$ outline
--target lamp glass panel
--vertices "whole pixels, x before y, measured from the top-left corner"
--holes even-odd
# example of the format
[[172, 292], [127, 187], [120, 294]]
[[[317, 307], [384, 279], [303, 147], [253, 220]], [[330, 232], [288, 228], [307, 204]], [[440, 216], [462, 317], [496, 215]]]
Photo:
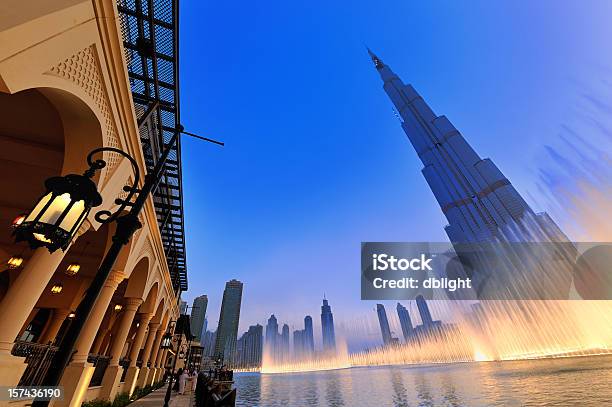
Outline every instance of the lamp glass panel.
[[50, 205], [47, 209], [42, 215], [39, 221], [43, 223], [51, 224], [55, 224], [60, 215], [63, 213], [71, 201], [71, 197], [69, 193], [65, 193], [55, 197]]
[[76, 222], [80, 219], [81, 215], [85, 210], [85, 202], [82, 200], [80, 200], [75, 202], [66, 215], [59, 226], [62, 229], [69, 232], [72, 230]]
[[27, 222], [34, 221], [34, 220], [50, 199], [51, 199], [52, 193], [50, 192], [41, 199], [35, 207], [30, 213], [27, 217], [26, 220]]

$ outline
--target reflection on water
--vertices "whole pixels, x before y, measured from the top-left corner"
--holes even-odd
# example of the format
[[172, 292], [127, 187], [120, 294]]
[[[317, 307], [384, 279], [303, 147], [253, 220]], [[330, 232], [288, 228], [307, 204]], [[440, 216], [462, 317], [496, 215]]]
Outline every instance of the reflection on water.
[[559, 405], [604, 406], [612, 400], [612, 356], [587, 357], [496, 362], [450, 364], [446, 365], [371, 367], [288, 374], [237, 373], [235, 378], [238, 395], [237, 406], [260, 407], [288, 406], [292, 407], [315, 406], [393, 407], [424, 406], [531, 406]]

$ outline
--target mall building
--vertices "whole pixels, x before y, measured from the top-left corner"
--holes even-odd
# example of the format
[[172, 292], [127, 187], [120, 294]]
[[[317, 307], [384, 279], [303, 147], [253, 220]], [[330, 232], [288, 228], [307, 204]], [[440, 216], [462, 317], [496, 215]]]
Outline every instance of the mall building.
[[[0, 386], [39, 386], [52, 366], [51, 360], [75, 316], [76, 309], [95, 275], [115, 233], [116, 223], [99, 223], [95, 216], [101, 210], [115, 211], [121, 208], [120, 201], [129, 195], [124, 186], [135, 183], [136, 172], [131, 162], [116, 152], [98, 153], [107, 164], [93, 178], [103, 203], [89, 212], [65, 247], [51, 252], [45, 247], [32, 248], [27, 242], [16, 242], [14, 230], [27, 218], [46, 191], [45, 182], [48, 178], [87, 171], [87, 153], [99, 147], [113, 147], [133, 156], [140, 173], [139, 187], [156, 163], [179, 125], [177, 0], [3, 0], [0, 11]], [[179, 141], [171, 150], [159, 184], [148, 198], [139, 218], [141, 226], [121, 251], [76, 341], [74, 354], [61, 379], [65, 400], [51, 402], [56, 406], [80, 406], [82, 402], [98, 398], [112, 400], [117, 394], [155, 383], [162, 379], [165, 363], [174, 350], [160, 348], [161, 339], [179, 317], [178, 303], [181, 292], [187, 289]], [[22, 401], [8, 405], [26, 405]]]

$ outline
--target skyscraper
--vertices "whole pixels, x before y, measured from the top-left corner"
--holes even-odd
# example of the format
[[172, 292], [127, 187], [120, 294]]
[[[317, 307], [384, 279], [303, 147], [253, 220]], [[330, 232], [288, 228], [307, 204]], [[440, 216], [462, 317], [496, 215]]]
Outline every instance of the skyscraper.
[[456, 243], [489, 242], [500, 236], [500, 227], [517, 224], [528, 213], [537, 223], [541, 231], [552, 241], [568, 241], [563, 233], [546, 213], [535, 214], [509, 181], [491, 160], [480, 158], [459, 132], [445, 116], [437, 116], [411, 85], [405, 85], [395, 73], [374, 54], [368, 50], [376, 68], [384, 83], [383, 87], [402, 119], [402, 127], [416, 151], [424, 166], [422, 172], [448, 221], [445, 230], [451, 242]]
[[243, 284], [242, 282], [233, 279], [226, 283], [223, 296], [218, 328], [216, 333], [215, 352], [215, 357], [222, 357], [230, 361], [232, 360], [235, 352], [240, 312]]
[[288, 358], [290, 354], [290, 346], [289, 327], [287, 324], [283, 324], [282, 328], [280, 346], [282, 358], [284, 360]]
[[304, 319], [304, 326], [305, 324], [304, 333], [304, 339], [303, 337], [304, 345], [304, 352], [310, 354], [314, 354], [314, 343], [313, 324], [312, 317], [307, 315]]
[[200, 342], [202, 337], [203, 331], [203, 327], [207, 308], [208, 300], [207, 295], [205, 295], [194, 298], [191, 314], [190, 326], [192, 335], [195, 336], [195, 341]]
[[391, 343], [391, 333], [389, 324], [385, 308], [383, 304], [377, 304], [377, 311], [380, 328], [383, 341], [384, 344], [387, 345]]
[[299, 358], [301, 358], [304, 354], [304, 330], [294, 330], [293, 333], [293, 353], [294, 357]]
[[414, 333], [414, 328], [409, 314], [407, 309], [398, 302], [397, 305], [397, 311], [404, 339], [407, 341], [413, 337]]
[[263, 346], [263, 328], [260, 324], [249, 326], [248, 331], [243, 334], [239, 341], [241, 342], [240, 351], [238, 357], [238, 366], [243, 367], [257, 367], [261, 366]]
[[335, 334], [333, 318], [333, 315], [327, 299], [323, 298], [323, 304], [321, 308], [321, 321], [322, 327], [323, 349], [325, 351], [334, 351], [336, 347]]
[[181, 315], [187, 314], [187, 309], [188, 305], [186, 301], [182, 300], [181, 299], [179, 306], [179, 310]]
[[278, 323], [276, 318], [274, 314], [272, 314], [267, 323], [266, 328], [266, 344], [269, 345], [273, 350], [276, 344], [278, 335]]
[[433, 326], [433, 320], [427, 304], [425, 298], [421, 295], [417, 295], [415, 299], [416, 299], [416, 303], [418, 308], [422, 323], [424, 327]]

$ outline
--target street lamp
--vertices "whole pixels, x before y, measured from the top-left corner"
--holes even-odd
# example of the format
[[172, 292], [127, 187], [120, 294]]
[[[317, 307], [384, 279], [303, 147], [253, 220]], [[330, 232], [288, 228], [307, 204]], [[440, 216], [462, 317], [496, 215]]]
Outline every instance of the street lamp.
[[169, 332], [166, 332], [162, 338], [160, 349], [164, 350], [172, 348], [172, 339], [173, 335]]
[[65, 251], [84, 220], [89, 213], [92, 207], [98, 207], [102, 202], [102, 198], [98, 192], [96, 185], [91, 178], [95, 175], [95, 171], [104, 167], [106, 163], [97, 160], [83, 175], [71, 174], [61, 177], [53, 177], [46, 180], [45, 184], [47, 191], [39, 200], [32, 211], [21, 221], [16, 220], [12, 223], [16, 225], [13, 233], [17, 242], [26, 240], [32, 249], [45, 246], [51, 253], [60, 248]]
[[[106, 162], [102, 159], [93, 160], [95, 155], [104, 152], [112, 152], [123, 156], [131, 163], [134, 173], [133, 185], [122, 188], [128, 193], [125, 199], [116, 199], [115, 203], [119, 206], [114, 213], [107, 210], [98, 211], [95, 215], [95, 220], [101, 223], [117, 222], [111, 245], [107, 251], [86, 293], [75, 311], [75, 317], [61, 341], [51, 363], [54, 369], [49, 369], [41, 384], [45, 386], [57, 386], [66, 367], [71, 360], [76, 342], [106, 280], [115, 264], [124, 245], [128, 244], [134, 233], [142, 226], [139, 220], [139, 216], [151, 192], [156, 189], [162, 178], [166, 162], [181, 133], [218, 144], [225, 145], [220, 142], [184, 132], [183, 126], [177, 125], [173, 134], [151, 172], [147, 174], [145, 181], [139, 190], [140, 172], [136, 160], [124, 151], [111, 147], [96, 148], [88, 154], [87, 159], [90, 168], [82, 175], [73, 174], [48, 179], [45, 183], [48, 190], [24, 221], [13, 230], [17, 241], [27, 241], [32, 248], [45, 247], [51, 252], [61, 248], [65, 250], [92, 207], [100, 206], [102, 199], [92, 179], [96, 171], [106, 167]], [[50, 401], [34, 400], [32, 407], [48, 406]], [[157, 109], [157, 104], [153, 104], [145, 116]], [[123, 213], [128, 206], [129, 212]], [[131, 199], [136, 195], [135, 201]]]

